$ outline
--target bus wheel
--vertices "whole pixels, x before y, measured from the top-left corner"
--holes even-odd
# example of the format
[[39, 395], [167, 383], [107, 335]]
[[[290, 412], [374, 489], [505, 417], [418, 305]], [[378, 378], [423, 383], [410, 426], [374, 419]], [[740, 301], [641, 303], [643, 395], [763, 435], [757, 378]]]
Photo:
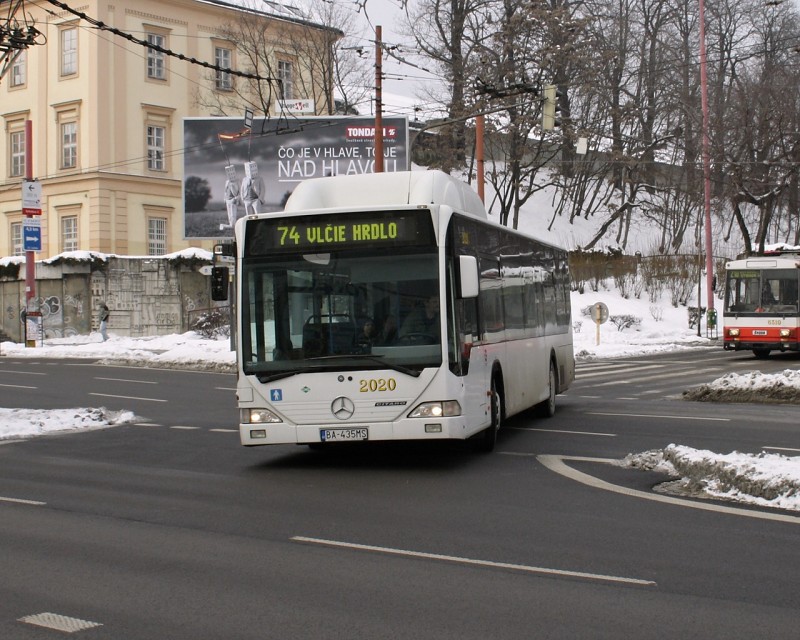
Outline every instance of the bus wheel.
[[496, 443], [498, 431], [501, 425], [503, 412], [502, 396], [500, 392], [495, 378], [493, 378], [491, 388], [491, 423], [488, 427], [471, 438], [468, 442], [471, 449], [477, 452], [488, 453], [494, 450]]
[[552, 417], [555, 415], [556, 407], [556, 396], [557, 380], [555, 366], [551, 359], [549, 367], [548, 380], [548, 398], [538, 404], [538, 414], [542, 417]]
[[754, 356], [759, 359], [763, 359], [768, 358], [770, 351], [769, 349], [753, 349]]

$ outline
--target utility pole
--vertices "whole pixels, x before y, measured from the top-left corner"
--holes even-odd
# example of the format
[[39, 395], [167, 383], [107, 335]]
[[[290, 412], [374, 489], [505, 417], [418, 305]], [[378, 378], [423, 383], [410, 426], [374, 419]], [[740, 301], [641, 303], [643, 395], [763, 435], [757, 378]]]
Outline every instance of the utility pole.
[[[35, 251], [31, 250], [26, 250], [26, 310], [29, 310], [30, 300], [35, 297]], [[33, 181], [33, 168], [32, 149], [33, 145], [32, 128], [32, 120], [25, 120], [25, 181]], [[33, 216], [26, 213], [26, 220], [30, 220]]]
[[[713, 278], [714, 274], [712, 239], [710, 214], [711, 208], [710, 158], [707, 69], [704, 0], [698, 0], [699, 4], [700, 40], [700, 67], [702, 122], [702, 146], [704, 185], [704, 225], [707, 307], [708, 313], [711, 318], [715, 315], [714, 308]], [[700, 300], [698, 300], [698, 313], [701, 306]]]
[[[24, 333], [26, 347], [35, 347], [42, 334], [41, 314], [37, 304], [35, 275], [36, 273], [35, 250], [41, 250], [41, 184], [33, 181], [33, 170], [32, 161], [33, 149], [32, 120], [26, 120], [24, 129], [25, 135], [25, 177], [23, 181], [21, 192], [22, 200], [22, 209], [25, 216], [22, 232], [26, 261], [25, 274], [26, 290], [25, 288]], [[35, 214], [38, 218], [35, 226], [32, 218]]]
[[483, 114], [476, 115], [476, 139], [477, 173], [477, 188], [478, 194], [481, 200], [485, 205], [485, 180], [484, 149], [484, 133], [485, 123]]
[[383, 154], [383, 136], [382, 113], [382, 27], [379, 25], [375, 27], [376, 43], [375, 84], [375, 118], [374, 151], [375, 156], [374, 169], [374, 173], [382, 173], [384, 169]]

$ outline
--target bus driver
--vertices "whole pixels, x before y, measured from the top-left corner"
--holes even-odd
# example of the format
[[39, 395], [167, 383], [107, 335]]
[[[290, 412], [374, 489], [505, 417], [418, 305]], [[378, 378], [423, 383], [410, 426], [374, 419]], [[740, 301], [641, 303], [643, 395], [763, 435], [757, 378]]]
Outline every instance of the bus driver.
[[412, 334], [426, 334], [438, 339], [439, 335], [439, 300], [437, 294], [427, 298], [423, 306], [417, 307], [411, 312], [403, 323], [399, 333], [400, 338]]

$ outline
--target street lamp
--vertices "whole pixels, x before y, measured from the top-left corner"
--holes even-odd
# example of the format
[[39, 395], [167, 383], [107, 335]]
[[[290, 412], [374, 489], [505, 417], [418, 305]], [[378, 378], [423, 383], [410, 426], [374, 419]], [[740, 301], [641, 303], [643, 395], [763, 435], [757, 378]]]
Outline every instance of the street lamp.
[[[713, 283], [713, 253], [711, 227], [711, 198], [709, 129], [707, 68], [704, 0], [698, 0], [699, 4], [700, 40], [700, 69], [701, 91], [702, 125], [702, 149], [704, 184], [704, 230], [706, 261], [706, 274], [707, 308], [709, 316], [714, 316]], [[698, 311], [702, 302], [698, 298]]]

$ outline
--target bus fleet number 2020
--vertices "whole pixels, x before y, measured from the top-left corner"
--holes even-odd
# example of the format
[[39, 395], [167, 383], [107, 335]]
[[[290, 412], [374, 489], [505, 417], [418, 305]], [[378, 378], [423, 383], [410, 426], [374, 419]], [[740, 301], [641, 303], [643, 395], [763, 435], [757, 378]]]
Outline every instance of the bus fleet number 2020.
[[358, 382], [360, 386], [359, 391], [362, 393], [388, 391], [394, 391], [396, 388], [396, 381], [394, 378], [384, 379], [381, 378], [377, 379], [363, 379]]

